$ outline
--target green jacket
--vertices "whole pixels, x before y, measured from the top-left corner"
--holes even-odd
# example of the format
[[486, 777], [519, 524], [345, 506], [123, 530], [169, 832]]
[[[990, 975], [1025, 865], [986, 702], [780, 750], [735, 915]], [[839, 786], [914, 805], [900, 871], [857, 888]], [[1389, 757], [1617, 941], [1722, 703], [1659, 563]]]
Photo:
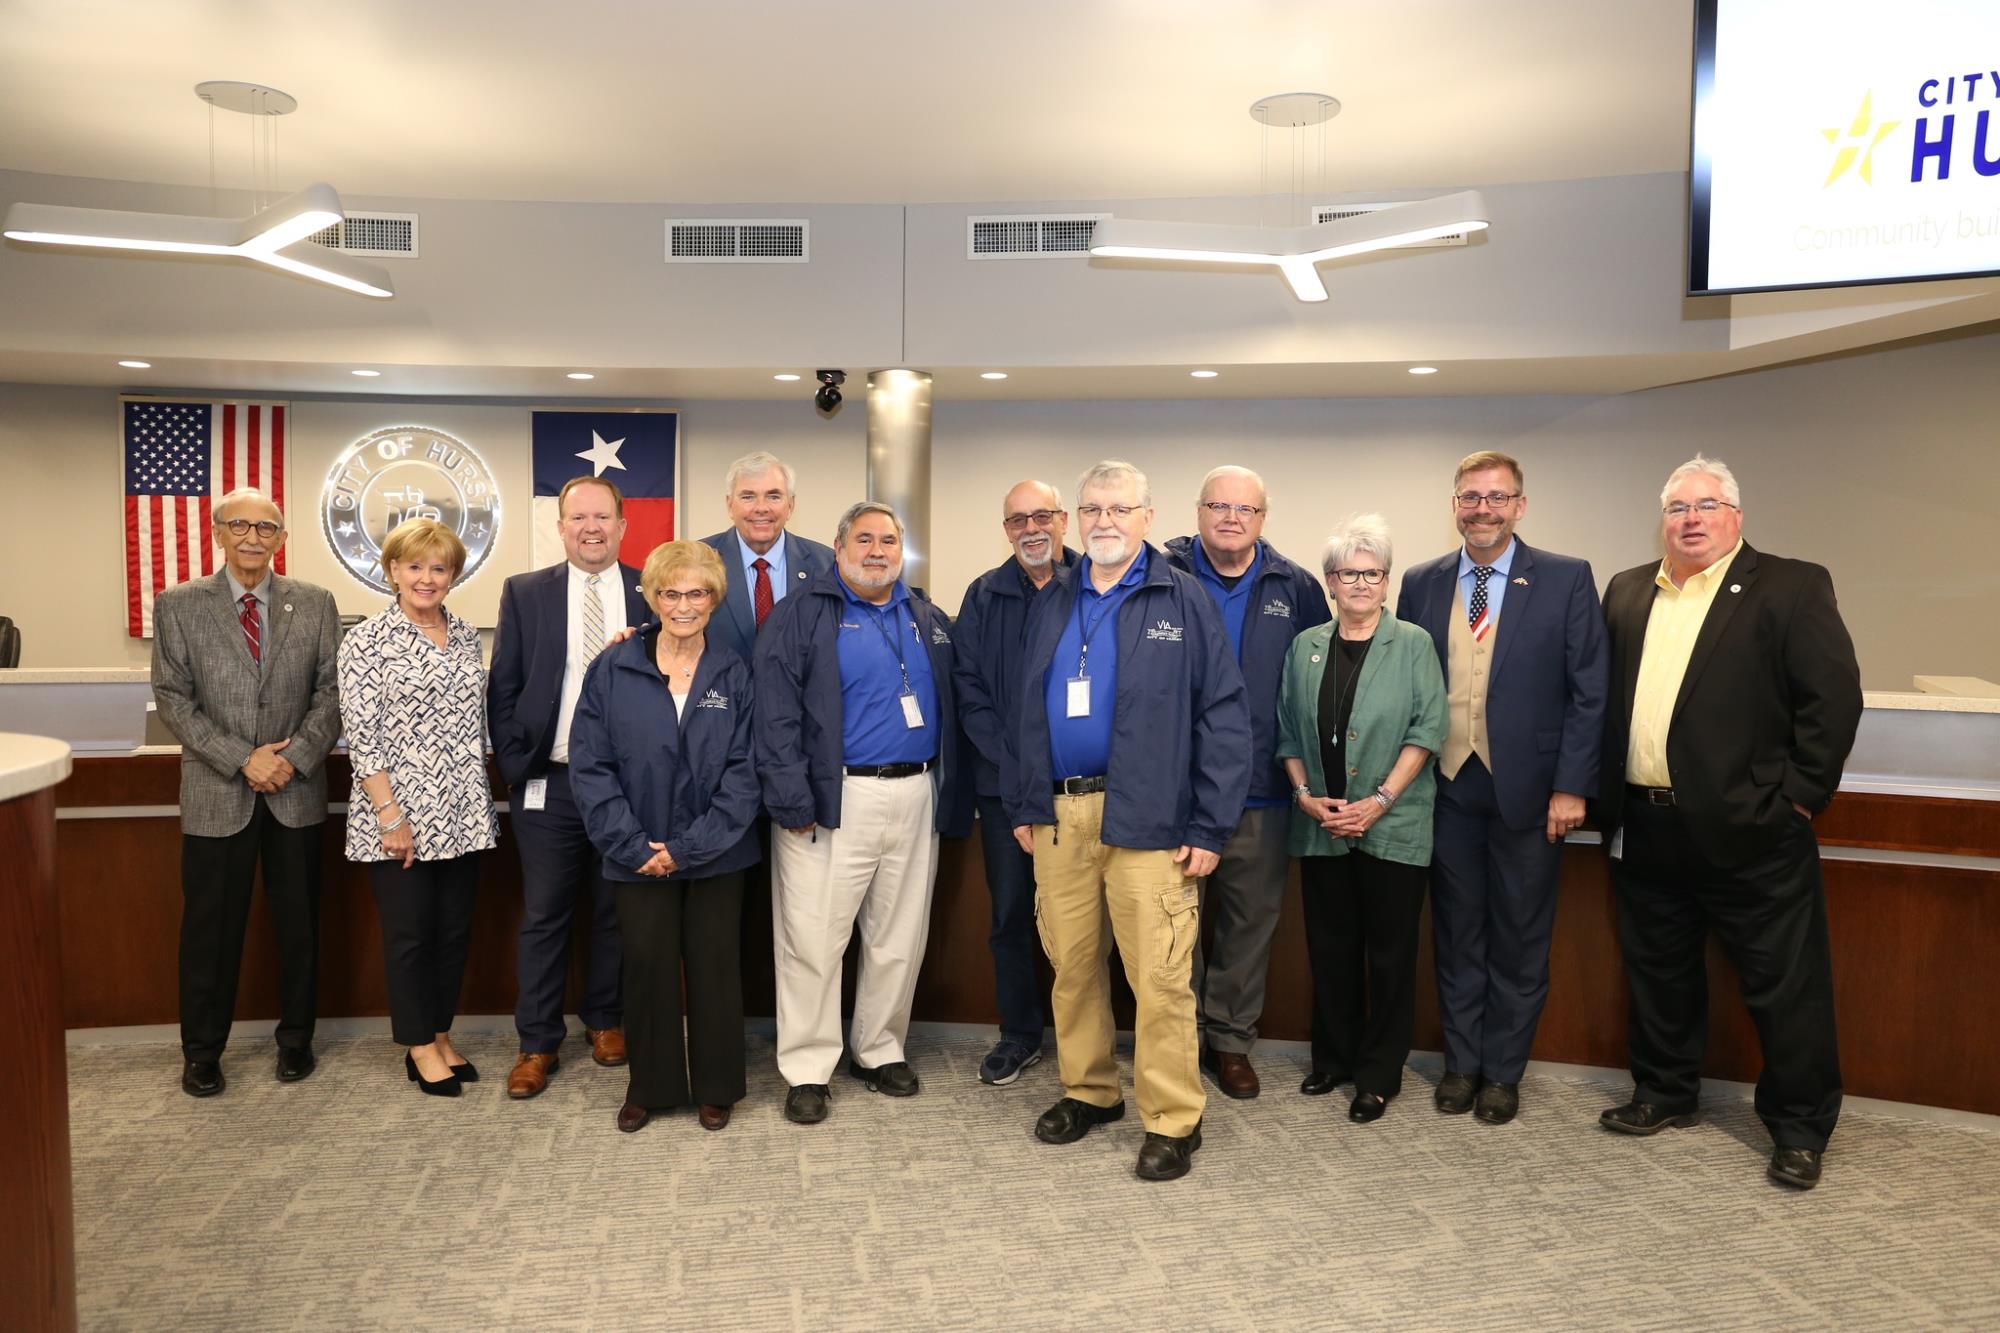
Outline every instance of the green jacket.
[[[1400, 621], [1385, 610], [1359, 677], [1345, 741], [1348, 770], [1342, 786], [1330, 787], [1322, 768], [1318, 700], [1338, 621], [1308, 629], [1296, 637], [1287, 654], [1279, 699], [1277, 759], [1302, 759], [1313, 795], [1338, 795], [1350, 800], [1367, 797], [1387, 779], [1405, 745], [1419, 745], [1435, 754], [1447, 737], [1448, 721], [1446, 688], [1433, 639], [1421, 629]], [[1431, 861], [1435, 788], [1434, 766], [1427, 761], [1396, 802], [1361, 838], [1360, 849], [1382, 860], [1418, 865]], [[1288, 849], [1293, 856], [1342, 855], [1349, 849], [1346, 840], [1329, 837], [1293, 804]]]

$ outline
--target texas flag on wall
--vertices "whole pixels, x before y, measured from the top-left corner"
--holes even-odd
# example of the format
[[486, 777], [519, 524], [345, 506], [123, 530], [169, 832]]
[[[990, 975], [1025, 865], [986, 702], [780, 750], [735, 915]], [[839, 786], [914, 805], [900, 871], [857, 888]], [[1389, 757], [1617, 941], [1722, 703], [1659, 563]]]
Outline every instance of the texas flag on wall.
[[615, 484], [623, 496], [627, 527], [618, 558], [630, 566], [641, 567], [655, 546], [676, 536], [674, 499], [678, 466], [677, 412], [670, 409], [631, 409], [623, 410], [540, 410], [532, 412], [531, 435], [533, 479], [533, 555], [537, 568], [565, 559], [558, 528], [558, 498], [565, 483], [576, 477], [597, 477]]

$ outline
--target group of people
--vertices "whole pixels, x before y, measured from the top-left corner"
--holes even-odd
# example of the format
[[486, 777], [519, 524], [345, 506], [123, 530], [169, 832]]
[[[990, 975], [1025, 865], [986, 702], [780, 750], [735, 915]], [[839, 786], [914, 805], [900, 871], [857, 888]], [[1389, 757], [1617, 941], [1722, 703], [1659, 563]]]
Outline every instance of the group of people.
[[[800, 1125], [826, 1119], [838, 1070], [889, 1097], [920, 1092], [905, 1046], [943, 837], [981, 828], [1000, 1034], [977, 1076], [1007, 1086], [1039, 1060], [1052, 1021], [1062, 1094], [1033, 1127], [1042, 1142], [1066, 1145], [1125, 1115], [1107, 961], [1115, 944], [1136, 1002], [1132, 1082], [1144, 1133], [1135, 1171], [1151, 1181], [1185, 1176], [1200, 1145], [1207, 1078], [1232, 1099], [1260, 1095], [1253, 1053], [1283, 886], [1298, 859], [1312, 984], [1310, 1097], [1351, 1084], [1350, 1120], [1374, 1122], [1399, 1093], [1413, 1037], [1420, 918], [1428, 889], [1445, 1057], [1436, 1110], [1510, 1122], [1544, 1002], [1563, 842], [1591, 813], [1609, 848], [1630, 1001], [1631, 1098], [1600, 1123], [1634, 1135], [1695, 1123], [1707, 1019], [1704, 938], [1713, 929], [1736, 968], [1765, 1053], [1755, 1104], [1773, 1139], [1772, 1177], [1812, 1187], [1841, 1102], [1829, 950], [1813, 817], [1833, 797], [1862, 712], [1858, 668], [1825, 569], [1743, 543], [1741, 495], [1727, 465], [1699, 456], [1673, 471], [1660, 493], [1663, 557], [1614, 576], [1600, 602], [1589, 565], [1519, 539], [1529, 500], [1518, 461], [1482, 451], [1457, 467], [1448, 503], [1460, 545], [1403, 573], [1392, 614], [1393, 539], [1379, 515], [1342, 520], [1310, 573], [1263, 539], [1270, 496], [1253, 471], [1220, 466], [1201, 482], [1193, 533], [1155, 546], [1148, 478], [1114, 459], [1083, 472], [1071, 503], [1045, 481], [1021, 481], [1001, 502], [1008, 557], [968, 587], [955, 620], [904, 581], [901, 518], [872, 500], [847, 509], [828, 548], [790, 533], [792, 469], [762, 452], [728, 470], [729, 530], [621, 566], [622, 496], [606, 477], [577, 477], [558, 500], [565, 562], [507, 580], [489, 674], [475, 630], [444, 607], [466, 552], [445, 524], [405, 521], [381, 550], [394, 604], [341, 637], [329, 594], [270, 571], [284, 517], [254, 490], [223, 496], [213, 511], [225, 568], [157, 599], [153, 688], [183, 747], [182, 1087], [197, 1097], [218, 1092], [253, 870], [261, 859], [285, 967], [277, 1076], [311, 1073], [319, 827], [326, 813], [324, 759], [344, 725], [353, 768], [346, 855], [367, 865], [381, 917], [393, 1036], [422, 1092], [451, 1097], [479, 1074], [451, 1042], [481, 853], [498, 840], [485, 741], [507, 785], [524, 876], [512, 1097], [534, 1097], [558, 1070], [573, 915], [592, 912], [582, 1016], [594, 1060], [630, 1068], [618, 1129], [691, 1104], [705, 1129], [723, 1129], [745, 1088], [740, 946], [744, 895], [770, 883], [783, 1114]], [[861, 952], [851, 1022], [841, 1031], [842, 958], [858, 928]], [[1054, 973], [1045, 1015], [1038, 954]]]

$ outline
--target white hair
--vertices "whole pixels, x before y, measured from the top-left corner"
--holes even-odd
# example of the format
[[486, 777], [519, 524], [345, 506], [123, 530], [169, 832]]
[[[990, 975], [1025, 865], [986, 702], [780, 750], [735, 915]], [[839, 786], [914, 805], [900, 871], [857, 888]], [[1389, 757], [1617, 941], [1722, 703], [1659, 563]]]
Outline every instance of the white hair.
[[273, 511], [278, 513], [281, 526], [284, 517], [281, 509], [269, 495], [260, 489], [252, 487], [240, 487], [230, 491], [215, 501], [212, 508], [213, 523], [219, 525], [225, 521], [224, 514], [231, 505], [240, 501], [256, 501], [270, 507]]
[[1140, 506], [1150, 508], [1153, 504], [1148, 478], [1135, 465], [1120, 459], [1107, 459], [1094, 464], [1080, 475], [1077, 482], [1077, 502], [1081, 507], [1083, 490], [1092, 486], [1114, 485], [1129, 481], [1135, 482], [1140, 494]]
[[759, 475], [775, 470], [782, 474], [787, 497], [795, 496], [795, 475], [791, 467], [769, 452], [760, 450], [740, 457], [730, 464], [726, 477], [725, 497], [733, 496], [738, 483], [743, 477]]
[[1269, 501], [1268, 492], [1262, 477], [1251, 469], [1234, 465], [1223, 465], [1213, 469], [1203, 477], [1197, 499], [1204, 503], [1208, 500], [1210, 487], [1213, 482], [1224, 477], [1237, 477], [1247, 480], [1255, 487], [1259, 497], [1259, 506], [1268, 509]]
[[1740, 510], [1741, 502], [1740, 490], [1733, 473], [1726, 463], [1697, 454], [1694, 458], [1680, 465], [1670, 474], [1662, 488], [1661, 503], [1663, 508], [1668, 504], [1674, 487], [1686, 477], [1702, 474], [1714, 477], [1721, 486], [1723, 501]]
[[1384, 571], [1392, 568], [1392, 541], [1386, 519], [1381, 514], [1369, 513], [1349, 516], [1337, 524], [1323, 547], [1321, 560], [1323, 575], [1345, 566], [1357, 553], [1366, 552], [1379, 560]]

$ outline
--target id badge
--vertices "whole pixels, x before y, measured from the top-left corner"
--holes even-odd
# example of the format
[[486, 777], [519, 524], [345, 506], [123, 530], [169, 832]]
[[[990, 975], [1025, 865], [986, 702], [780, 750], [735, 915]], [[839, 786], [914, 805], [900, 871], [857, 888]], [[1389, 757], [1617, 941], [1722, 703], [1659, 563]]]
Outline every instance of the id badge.
[[527, 782], [523, 795], [522, 808], [531, 811], [539, 811], [545, 809], [547, 782], [545, 778], [536, 778]]
[[914, 730], [923, 728], [925, 724], [922, 714], [918, 697], [913, 693], [904, 693], [900, 698], [906, 728]]
[[1091, 697], [1090, 682], [1088, 678], [1079, 676], [1067, 680], [1067, 707], [1066, 716], [1070, 718], [1088, 717], [1090, 713]]

